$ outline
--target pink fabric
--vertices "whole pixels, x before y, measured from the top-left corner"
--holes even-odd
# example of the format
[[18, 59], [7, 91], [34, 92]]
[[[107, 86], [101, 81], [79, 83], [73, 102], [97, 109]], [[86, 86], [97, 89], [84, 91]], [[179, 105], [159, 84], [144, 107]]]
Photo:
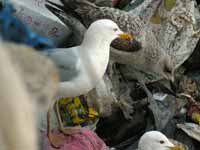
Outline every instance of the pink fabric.
[[[57, 149], [51, 146], [47, 137], [47, 134], [45, 133], [43, 133], [43, 150], [108, 150], [108, 148], [104, 142], [93, 132], [88, 129], [84, 128], [81, 128], [81, 130], [79, 134], [69, 135], [71, 136], [64, 136], [66, 137], [66, 141], [65, 141], [64, 145]], [[59, 132], [59, 131], [56, 130], [52, 132], [55, 134]]]

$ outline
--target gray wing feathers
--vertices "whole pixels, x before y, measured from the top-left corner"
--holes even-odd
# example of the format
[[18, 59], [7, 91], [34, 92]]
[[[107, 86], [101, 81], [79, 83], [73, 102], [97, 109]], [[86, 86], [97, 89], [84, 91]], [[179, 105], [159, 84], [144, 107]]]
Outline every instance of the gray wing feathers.
[[75, 50], [76, 49], [56, 49], [54, 50], [49, 52], [48, 55], [54, 62], [58, 68], [59, 70], [60, 80], [63, 81], [67, 81], [71, 80], [77, 76], [80, 70], [79, 68], [80, 60]]

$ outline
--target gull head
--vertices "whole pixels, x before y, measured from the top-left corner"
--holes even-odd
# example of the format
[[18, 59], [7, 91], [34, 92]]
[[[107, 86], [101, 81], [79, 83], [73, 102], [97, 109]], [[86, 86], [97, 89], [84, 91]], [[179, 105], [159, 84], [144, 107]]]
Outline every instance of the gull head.
[[138, 150], [183, 150], [185, 149], [181, 146], [176, 145], [172, 144], [169, 140], [165, 135], [158, 131], [148, 131], [150, 132], [146, 132], [140, 139], [138, 146]]
[[111, 42], [115, 39], [118, 38], [126, 40], [131, 40], [132, 38], [132, 36], [128, 33], [124, 32], [120, 29], [116, 23], [111, 20], [107, 19], [100, 19], [92, 23], [89, 27], [87, 31], [87, 34], [91, 35], [92, 33], [92, 37], [95, 38], [102, 38], [107, 40]]

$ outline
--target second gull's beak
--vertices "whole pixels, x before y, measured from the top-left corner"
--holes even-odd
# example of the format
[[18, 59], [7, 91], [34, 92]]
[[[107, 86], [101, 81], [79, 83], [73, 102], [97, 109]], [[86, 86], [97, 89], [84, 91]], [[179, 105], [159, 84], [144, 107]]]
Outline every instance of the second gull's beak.
[[184, 147], [182, 146], [175, 145], [173, 146], [172, 146], [167, 147], [171, 150], [184, 150]]
[[121, 32], [123, 33], [118, 34], [119, 38], [125, 40], [129, 40], [129, 41], [133, 39], [133, 36], [130, 34], [125, 32]]

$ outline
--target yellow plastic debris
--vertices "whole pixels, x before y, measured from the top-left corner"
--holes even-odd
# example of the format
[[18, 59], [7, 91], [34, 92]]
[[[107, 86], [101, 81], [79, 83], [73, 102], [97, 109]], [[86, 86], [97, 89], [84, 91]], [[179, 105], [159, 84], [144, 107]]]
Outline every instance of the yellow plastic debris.
[[192, 120], [196, 122], [200, 125], [200, 113], [196, 112], [195, 112], [193, 113], [192, 114]]
[[88, 112], [89, 110], [89, 115], [87, 115], [91, 118], [95, 118], [99, 116], [99, 113], [97, 111], [96, 112], [94, 108], [90, 107], [89, 106]]
[[79, 125], [83, 123], [86, 123], [91, 120], [94, 120], [99, 117], [99, 113], [93, 108], [88, 106], [85, 98], [76, 97], [74, 98], [61, 98], [59, 101], [59, 107], [61, 115], [62, 121], [63, 119], [64, 124], [69, 125]]

